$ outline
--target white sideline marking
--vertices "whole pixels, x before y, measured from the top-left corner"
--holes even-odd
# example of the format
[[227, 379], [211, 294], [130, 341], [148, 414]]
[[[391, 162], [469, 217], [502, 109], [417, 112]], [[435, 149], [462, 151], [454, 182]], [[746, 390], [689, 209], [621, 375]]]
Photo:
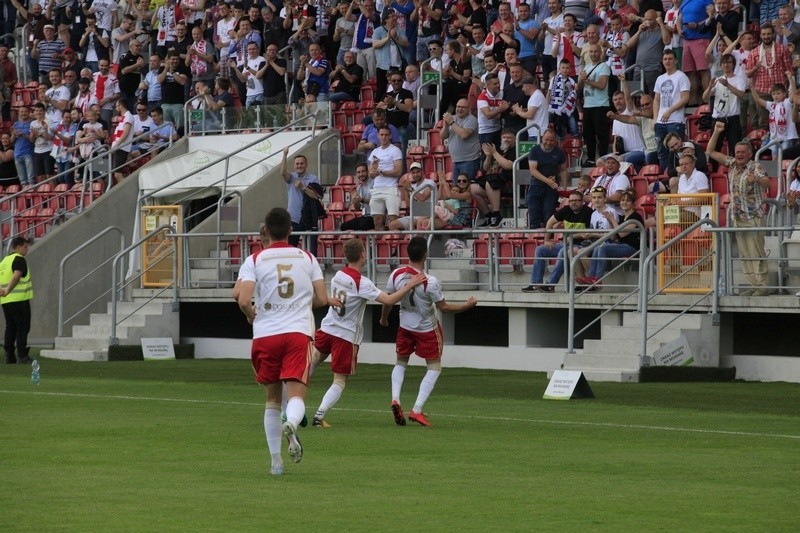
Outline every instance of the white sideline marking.
[[[625, 424], [609, 422], [593, 422], [515, 418], [509, 417], [469, 415], [458, 415], [435, 413], [435, 417], [514, 422], [576, 426], [605, 427], [623, 429], [634, 429], [673, 432], [679, 432], [733, 436], [764, 437], [800, 440], [800, 435], [780, 434], [723, 430], [685, 428], [670, 426], [657, 426], [633, 424]], [[201, 404], [248, 406], [262, 407], [264, 403], [242, 402], [215, 400], [128, 396], [120, 395], [103, 395], [97, 394], [30, 391], [0, 390], [0, 394], [16, 394], [81, 398], [152, 401]], [[385, 414], [390, 410], [339, 408], [333, 408], [334, 411]]]

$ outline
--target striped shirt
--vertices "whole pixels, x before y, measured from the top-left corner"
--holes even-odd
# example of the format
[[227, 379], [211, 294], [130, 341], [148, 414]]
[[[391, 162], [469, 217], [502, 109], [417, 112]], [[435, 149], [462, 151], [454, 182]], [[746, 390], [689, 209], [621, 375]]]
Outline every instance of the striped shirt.
[[53, 69], [60, 69], [62, 61], [53, 57], [56, 54], [61, 54], [66, 47], [64, 43], [61, 39], [55, 39], [52, 41], [43, 40], [38, 44], [39, 58], [39, 73], [46, 73]]

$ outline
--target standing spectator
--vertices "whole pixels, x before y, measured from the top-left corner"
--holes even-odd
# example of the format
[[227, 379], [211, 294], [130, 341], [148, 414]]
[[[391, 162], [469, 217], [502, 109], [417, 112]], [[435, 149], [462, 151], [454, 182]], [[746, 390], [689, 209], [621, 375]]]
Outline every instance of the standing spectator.
[[351, 192], [350, 201], [350, 210], [362, 212], [362, 216], [359, 216], [347, 221], [341, 222], [340, 231], [369, 231], [374, 229], [374, 220], [369, 210], [369, 204], [371, 197], [374, 181], [368, 177], [368, 166], [364, 163], [358, 163], [355, 168], [355, 176], [357, 180], [356, 189]]
[[[682, 0], [673, 0], [673, 5], [664, 14], [663, 20], [668, 32], [670, 36], [670, 42], [665, 45], [665, 48], [669, 48], [675, 50], [679, 66], [682, 60], [683, 44], [683, 28], [681, 18], [681, 4]], [[633, 16], [633, 21], [637, 18]]]
[[20, 185], [14, 154], [15, 148], [11, 134], [7, 133], [3, 133], [0, 137], [0, 186], [5, 188], [11, 185]]
[[45, 117], [50, 125], [54, 126], [60, 122], [63, 112], [68, 109], [70, 98], [69, 90], [62, 82], [62, 75], [60, 69], [54, 68], [48, 74], [51, 86], [45, 90], [44, 86], [40, 86], [40, 101], [46, 105]]
[[684, 43], [681, 70], [687, 74], [690, 82], [692, 98], [691, 105], [699, 105], [702, 88], [707, 87], [710, 81], [709, 65], [704, 54], [710, 41], [706, 34], [703, 24], [707, 16], [707, 6], [713, 7], [713, 0], [683, 0], [681, 10], [684, 38]]
[[528, 155], [531, 178], [526, 198], [528, 209], [528, 224], [530, 229], [537, 229], [543, 226], [553, 213], [557, 205], [559, 188], [566, 188], [568, 184], [568, 168], [566, 155], [557, 145], [557, 139], [555, 133], [551, 130], [547, 130], [543, 133], [541, 145], [535, 145]]
[[109, 69], [109, 59], [101, 59], [98, 63], [98, 72], [94, 72], [94, 79], [92, 91], [98, 100], [98, 104], [101, 109], [101, 117], [106, 123], [110, 124], [114, 109], [114, 103], [122, 97], [117, 78]]
[[654, 109], [656, 117], [655, 133], [659, 152], [659, 164], [662, 170], [666, 169], [667, 163], [667, 149], [664, 144], [664, 140], [668, 133], [675, 133], [682, 137], [685, 135], [685, 107], [690, 98], [690, 82], [687, 76], [676, 67], [676, 56], [674, 51], [668, 49], [663, 51], [662, 60], [665, 69], [665, 73], [658, 77], [654, 89]]
[[157, 107], [161, 106], [162, 98], [162, 89], [158, 79], [161, 68], [161, 58], [156, 54], [152, 54], [149, 59], [149, 70], [145, 75], [140, 85], [140, 89], [144, 92], [141, 99], [146, 100], [149, 111]]
[[262, 8], [263, 31], [262, 35], [263, 39], [263, 46], [266, 47], [271, 44], [275, 44], [280, 49], [286, 46], [288, 36], [283, 26], [283, 20], [279, 17], [275, 15], [275, 11], [269, 7]]
[[620, 170], [622, 158], [614, 154], [609, 154], [604, 159], [605, 173], [597, 177], [592, 186], [592, 192], [599, 187], [603, 189], [607, 204], [613, 210], [620, 214], [621, 210], [619, 203], [623, 192], [630, 188], [630, 182], [627, 176]]
[[[415, 305], [401, 304], [400, 313], [400, 326], [397, 333], [397, 361], [392, 371], [391, 379], [392, 401], [391, 407], [395, 423], [402, 426], [406, 424], [400, 401], [402, 387], [406, 370], [411, 354], [415, 353], [426, 361], [427, 371], [420, 385], [419, 392], [407, 419], [425, 426], [431, 426], [422, 408], [430, 395], [441, 372], [441, 358], [442, 354], [441, 327], [438, 321], [435, 309], [440, 312], [453, 313], [463, 312], [476, 306], [477, 300], [471, 296], [465, 303], [458, 305], [448, 303], [441, 292], [441, 283], [434, 277], [429, 275], [425, 284], [414, 289]], [[409, 265], [400, 267], [391, 274], [387, 283], [386, 293], [392, 294], [416, 280], [418, 275], [424, 271], [428, 252], [426, 239], [422, 237], [413, 237], [409, 242], [407, 250], [409, 259]], [[391, 306], [384, 304], [380, 321], [381, 326], [387, 326]]]
[[2, 105], [2, 119], [6, 121], [10, 120], [11, 98], [12, 91], [17, 82], [17, 78], [16, 67], [13, 61], [8, 57], [9, 47], [0, 41], [0, 69], [2, 84], [2, 95], [4, 101]]
[[17, 175], [22, 186], [33, 185], [36, 183], [35, 176], [36, 176], [33, 162], [34, 144], [30, 137], [31, 133], [31, 127], [30, 110], [26, 105], [17, 109], [17, 120], [13, 125], [11, 131], [11, 139], [14, 144], [14, 159], [17, 170]]
[[[305, 231], [313, 229], [302, 224], [302, 214], [306, 197], [316, 200], [320, 198], [312, 184], [320, 185], [318, 177], [307, 172], [308, 163], [306, 157], [302, 155], [295, 155], [294, 160], [294, 172], [289, 172], [287, 168], [287, 158], [290, 147], [285, 147], [283, 153], [280, 168], [280, 172], [287, 184], [288, 200], [287, 209], [291, 217], [291, 226], [293, 231]], [[298, 246], [301, 237], [291, 237], [289, 241], [293, 246]], [[316, 237], [310, 237], [311, 245], [309, 251], [316, 251]]]
[[111, 31], [118, 26], [118, 8], [116, 0], [93, 0], [93, 1], [87, 11], [88, 14], [96, 15], [97, 21], [97, 26], [110, 34]]
[[165, 120], [173, 123], [178, 128], [182, 127], [184, 122], [183, 109], [186, 100], [184, 87], [188, 80], [188, 70], [181, 62], [177, 51], [169, 51], [165, 63], [156, 79], [161, 86], [162, 94], [162, 104], [161, 106], [164, 111]]
[[365, 75], [370, 79], [376, 76], [376, 62], [375, 51], [372, 45], [374, 31], [380, 24], [380, 16], [375, 9], [375, 0], [363, 0], [360, 8], [361, 12], [356, 22], [354, 40], [354, 47], [357, 51], [357, 61], [364, 71]]
[[108, 61], [110, 57], [110, 33], [98, 27], [94, 15], [87, 15], [86, 20], [87, 26], [85, 31], [79, 42], [84, 60], [84, 65], [91, 70], [93, 74], [98, 72], [100, 60], [104, 60]]
[[338, 6], [338, 10], [341, 15], [337, 20], [332, 38], [333, 41], [339, 43], [339, 49], [336, 58], [336, 63], [340, 65], [345, 62], [345, 54], [353, 48], [353, 37], [355, 33], [355, 22], [358, 18], [352, 13], [356, 5], [355, 0], [351, 1], [345, 0], [340, 0]]
[[513, 163], [516, 158], [516, 148], [514, 132], [510, 130], [504, 130], [501, 135], [500, 147], [496, 147], [490, 143], [483, 144], [481, 148], [485, 157], [482, 166], [484, 173], [480, 178], [475, 177], [469, 188], [474, 202], [485, 221], [478, 227], [499, 227], [502, 222], [501, 196], [504, 194], [509, 195], [513, 193]]
[[[568, 76], [575, 77], [579, 71], [581, 66], [581, 53], [584, 42], [584, 38], [581, 32], [576, 31], [576, 20], [574, 15], [565, 12], [563, 18], [564, 22], [564, 26], [558, 29], [557, 34], [553, 37], [552, 54], [560, 66], [562, 61], [567, 61], [569, 65]], [[533, 73], [536, 71], [528, 71]]]
[[703, 93], [703, 100], [710, 103], [712, 95], [714, 96], [712, 118], [725, 124], [725, 129], [719, 139], [719, 143], [714, 149], [718, 152], [721, 148], [723, 139], [728, 140], [728, 147], [734, 147], [743, 137], [740, 116], [740, 99], [744, 97], [747, 89], [747, 80], [742, 76], [735, 75], [735, 66], [736, 60], [731, 54], [724, 54], [721, 59], [723, 74], [720, 78], [714, 78], [709, 86]]
[[[577, 95], [575, 82], [569, 73], [573, 65], [566, 59], [562, 59], [559, 64], [559, 73], [551, 79], [547, 95], [545, 99], [549, 104], [549, 121], [554, 125], [557, 136], [561, 138], [568, 134], [574, 137], [578, 137], [577, 106]], [[565, 20], [571, 18], [570, 14]]]
[[402, 153], [406, 153], [409, 135], [408, 133], [410, 113], [414, 110], [413, 94], [408, 90], [403, 88], [403, 75], [399, 70], [389, 71], [390, 89], [384, 97], [383, 101], [377, 104], [378, 107], [384, 107], [387, 111], [387, 119], [390, 126], [394, 126], [397, 130], [400, 136]]
[[[634, 81], [639, 81], [643, 75], [645, 92], [653, 94], [656, 80], [661, 73], [661, 59], [666, 46], [671, 40], [668, 29], [661, 19], [654, 10], [648, 10], [645, 14], [642, 21], [637, 30], [631, 37], [628, 42], [629, 49], [635, 49], [635, 61], [641, 68], [634, 71]], [[672, 46], [673, 51], [676, 55], [676, 69], [677, 67], [677, 50]]]
[[[779, 150], [785, 150], [795, 145], [798, 138], [798, 134], [793, 114], [794, 105], [788, 95], [794, 95], [796, 90], [794, 72], [787, 69], [786, 74], [789, 83], [788, 94], [786, 87], [782, 84], [774, 84], [771, 91], [772, 101], [764, 101], [757, 92], [752, 94], [756, 105], [763, 107], [767, 110], [770, 136], [770, 142], [779, 142], [770, 148], [773, 159], [777, 159]], [[753, 81], [749, 80], [751, 91], [753, 90]]]
[[265, 57], [267, 64], [267, 69], [263, 77], [264, 89], [264, 104], [272, 106], [279, 104], [285, 104], [288, 102], [287, 89], [284, 76], [286, 72], [286, 60], [278, 57], [278, 48], [276, 44], [270, 44], [267, 48], [267, 52]]
[[63, 51], [64, 61], [61, 66], [61, 70], [64, 75], [68, 72], [74, 72], [76, 81], [80, 75], [80, 72], [83, 67], [82, 62], [77, 57], [77, 55], [74, 50], [70, 48], [67, 48]]
[[486, 35], [484, 29], [479, 25], [474, 25], [471, 31], [472, 41], [466, 45], [466, 53], [471, 57], [471, 69], [473, 78], [480, 78], [486, 71], [484, 64], [483, 49]]
[[779, 9], [779, 15], [775, 25], [775, 39], [778, 43], [788, 47], [790, 43], [795, 46], [795, 50], [800, 43], [800, 24], [794, 19], [795, 15], [795, 10], [791, 4], [784, 4]]
[[68, 112], [64, 112], [60, 123], [55, 126], [53, 130], [53, 138], [54, 150], [56, 154], [55, 158], [57, 179], [58, 183], [62, 183], [66, 184], [68, 188], [72, 188], [74, 181], [72, 169], [74, 165], [72, 153], [70, 149], [74, 145], [78, 124], [72, 122], [71, 114]]
[[6, 327], [4, 340], [5, 358], [5, 364], [29, 364], [33, 361], [29, 358], [27, 339], [30, 328], [31, 316], [30, 302], [33, 297], [33, 287], [31, 279], [31, 273], [25, 258], [32, 242], [24, 237], [16, 236], [10, 241], [11, 251], [0, 263], [0, 299], [5, 319]]
[[[785, 72], [794, 70], [791, 64], [791, 59], [786, 47], [775, 42], [775, 30], [771, 23], [766, 23], [760, 29], [761, 44], [751, 52], [745, 64], [745, 72], [747, 77], [753, 80], [752, 91], [757, 91], [762, 100], [767, 101], [771, 99], [770, 93], [774, 84], [783, 84], [785, 80]], [[768, 128], [768, 114], [764, 106], [759, 106], [758, 124], [753, 124], [753, 128], [764, 129]]]
[[364, 154], [366, 160], [370, 160], [371, 151], [378, 147], [380, 143], [379, 132], [381, 128], [389, 126], [391, 143], [397, 146], [401, 146], [401, 138], [399, 132], [395, 126], [388, 124], [387, 110], [379, 107], [372, 112], [372, 123], [365, 128], [358, 146], [358, 151]]
[[230, 66], [231, 70], [246, 87], [246, 97], [245, 106], [249, 107], [254, 106], [259, 106], [263, 104], [264, 89], [262, 80], [266, 72], [267, 66], [267, 62], [259, 54], [258, 46], [254, 41], [248, 44], [247, 50], [248, 56], [241, 70], [235, 65], [234, 59], [230, 58]]
[[658, 149], [656, 141], [654, 128], [655, 122], [653, 116], [653, 96], [649, 94], [643, 94], [640, 98], [640, 109], [636, 109], [633, 101], [630, 95], [630, 91], [628, 82], [620, 77], [620, 81], [623, 91], [625, 97], [626, 107], [631, 113], [630, 115], [610, 112], [608, 116], [611, 120], [633, 126], [638, 127], [644, 141], [645, 149], [644, 160], [646, 164], [658, 164]]
[[329, 94], [329, 101], [333, 102], [352, 101], [356, 101], [360, 100], [360, 89], [363, 82], [363, 69], [356, 63], [356, 54], [349, 50], [343, 54], [343, 62], [341, 62], [330, 72], [331, 86], [331, 94]]
[[116, 110], [121, 119], [114, 130], [111, 142], [112, 158], [112, 166], [114, 170], [114, 184], [118, 184], [126, 175], [126, 164], [128, 160], [131, 149], [133, 136], [133, 115], [128, 109], [126, 100], [119, 99], [116, 103]]
[[416, 50], [416, 59], [418, 63], [421, 63], [430, 57], [428, 44], [432, 41], [440, 39], [443, 29], [443, 17], [445, 10], [445, 3], [441, 0], [414, 0], [415, 8], [411, 15], [411, 20], [417, 23], [418, 31]]
[[397, 187], [399, 179], [402, 175], [403, 156], [399, 148], [391, 144], [392, 132], [388, 126], [382, 126], [378, 132], [380, 145], [371, 152], [367, 160], [369, 177], [375, 179], [370, 204], [370, 210], [373, 216], [376, 231], [385, 231], [387, 219], [389, 223], [399, 217], [400, 200]]
[[209, 87], [213, 86], [215, 61], [214, 50], [210, 42], [206, 41], [203, 37], [203, 32], [199, 25], [192, 28], [192, 37], [193, 41], [188, 49], [185, 64], [189, 68], [192, 78], [193, 84], [201, 80]]
[[44, 26], [53, 22], [44, 14], [42, 4], [35, 2], [30, 5], [30, 10], [27, 9], [20, 0], [11, 0], [12, 5], [16, 8], [22, 19], [27, 23], [28, 29], [28, 35], [33, 37], [28, 40], [26, 51], [26, 59], [29, 73], [32, 77], [36, 77], [39, 71], [38, 60], [34, 55], [34, 51], [37, 47], [38, 43], [45, 39], [44, 32]]
[[626, 68], [626, 58], [629, 48], [628, 44], [629, 38], [629, 33], [623, 28], [622, 18], [617, 14], [610, 16], [610, 21], [605, 34], [601, 43], [601, 47], [606, 50], [607, 62], [611, 70], [611, 75], [609, 78], [609, 93], [612, 94], [619, 90], [619, 81], [618, 76], [624, 72]]
[[166, 0], [164, 5], [160, 6], [155, 12], [151, 21], [151, 27], [158, 28], [156, 39], [156, 50], [160, 58], [164, 59], [169, 49], [174, 47], [177, 37], [177, 33], [176, 29], [179, 21], [184, 20], [184, 15], [179, 5], [177, 5], [176, 0]]
[[302, 66], [298, 74], [299, 79], [305, 82], [304, 86], [305, 100], [306, 104], [313, 102], [326, 102], [328, 99], [330, 66], [328, 61], [322, 55], [322, 49], [320, 44], [316, 43], [309, 46], [309, 57], [301, 56], [300, 60]]
[[[282, 475], [284, 470], [281, 455], [281, 431], [287, 439], [289, 455], [295, 464], [302, 460], [303, 448], [297, 436], [297, 428], [304, 415], [307, 386], [314, 325], [309, 319], [313, 308], [328, 304], [328, 298], [323, 275], [316, 258], [310, 254], [287, 254], [288, 240], [292, 225], [290, 214], [284, 209], [274, 208], [266, 216], [266, 229], [272, 245], [258, 255], [258, 264], [249, 258], [242, 267], [239, 307], [253, 326], [253, 342], [251, 354], [257, 381], [266, 386], [267, 402], [263, 417], [266, 438], [271, 457], [271, 475]], [[286, 422], [281, 426], [280, 407], [283, 382], [287, 391]], [[292, 292], [284, 292], [285, 281], [280, 275], [291, 269]], [[266, 308], [275, 308], [274, 312], [255, 312]]]
[[71, 103], [73, 108], [77, 108], [85, 118], [89, 109], [93, 105], [97, 105], [98, 101], [95, 95], [90, 91], [91, 81], [90, 79], [84, 77], [79, 80], [78, 87], [79, 87], [78, 92], [74, 99]]
[[295, 81], [290, 99], [291, 103], [295, 103], [303, 97], [303, 92], [298, 79], [299, 72], [302, 67], [302, 63], [301, 58], [308, 57], [310, 51], [310, 46], [319, 40], [317, 34], [302, 26], [289, 38], [288, 42], [292, 49], [292, 57], [295, 58], [294, 65], [294, 77]]
[[375, 101], [381, 101], [386, 91], [388, 81], [387, 74], [390, 70], [401, 70], [404, 62], [405, 50], [409, 43], [397, 27], [397, 17], [393, 10], [388, 8], [383, 18], [383, 25], [375, 28], [372, 38], [372, 45], [375, 58], [377, 85]]
[[583, 134], [588, 156], [587, 166], [593, 166], [597, 157], [608, 152], [609, 139], [607, 135], [609, 131], [607, 113], [609, 111], [608, 80], [610, 76], [610, 69], [607, 63], [602, 60], [600, 44], [590, 45], [589, 53], [590, 61], [584, 68], [578, 79], [578, 92], [583, 94], [584, 124], [584, 130]]
[[121, 59], [130, 49], [130, 44], [143, 34], [142, 30], [137, 29], [135, 23], [135, 18], [131, 15], [127, 14], [123, 16], [121, 25], [111, 32], [111, 39], [113, 51], [112, 64], [119, 64]]
[[65, 43], [61, 39], [57, 38], [55, 26], [51, 24], [44, 25], [44, 39], [36, 43], [32, 51], [34, 58], [38, 60], [38, 73], [40, 80], [44, 83], [48, 78], [48, 73], [53, 69], [58, 69], [60, 72], [62, 54], [66, 47]]
[[236, 22], [236, 20], [231, 13], [230, 6], [224, 2], [218, 3], [217, 19], [214, 34], [214, 46], [217, 51], [219, 59], [220, 76], [224, 78], [229, 78], [228, 63], [228, 55]]
[[539, 88], [539, 84], [536, 78], [531, 76], [523, 80], [523, 90], [528, 99], [525, 108], [518, 104], [514, 104], [513, 111], [520, 117], [526, 119], [527, 135], [527, 140], [533, 140], [540, 145], [541, 135], [548, 130], [549, 122], [549, 112], [545, 96]]
[[464, 52], [461, 43], [457, 41], [450, 41], [447, 45], [447, 54], [449, 58], [449, 63], [443, 66], [442, 77], [443, 75], [443, 92], [441, 100], [441, 112], [449, 112], [458, 100], [467, 96], [471, 81], [471, 60], [468, 55]]
[[503, 99], [508, 102], [510, 107], [502, 117], [503, 127], [517, 131], [525, 129], [526, 125], [525, 117], [520, 116], [515, 110], [515, 106], [521, 108], [525, 108], [529, 97], [525, 92], [523, 86], [524, 72], [520, 63], [516, 62], [506, 63], [506, 71], [505, 84], [502, 89]]
[[469, 105], [467, 100], [463, 98], [457, 101], [455, 108], [455, 116], [448, 113], [443, 114], [443, 124], [440, 131], [441, 139], [448, 140], [448, 149], [453, 165], [450, 179], [455, 185], [455, 178], [462, 173], [466, 174], [471, 181], [475, 179], [480, 165], [481, 147], [478, 136], [478, 119], [469, 113]]
[[[234, 122], [234, 101], [232, 96], [229, 91], [230, 85], [229, 80], [222, 78], [218, 78], [215, 83], [215, 87], [213, 91], [207, 88], [200, 94], [203, 98], [203, 103], [207, 111], [206, 119], [211, 130], [222, 130], [225, 123], [225, 129], [231, 128]], [[224, 116], [222, 111], [224, 109]]]
[[[411, 17], [416, 7], [413, 0], [394, 0], [390, 7], [395, 10], [398, 18], [398, 28], [403, 32], [406, 39], [409, 43], [405, 50], [405, 62], [410, 65], [416, 63], [416, 56], [418, 32], [418, 25]], [[479, 2], [481, 0], [474, 0]]]
[[536, 72], [537, 61], [536, 50], [537, 42], [540, 29], [540, 24], [531, 17], [531, 12], [530, 5], [524, 3], [520, 3], [518, 9], [518, 16], [515, 27], [514, 38], [520, 43], [519, 56], [519, 60], [524, 70], [532, 74]]
[[484, 89], [480, 94], [477, 101], [478, 117], [478, 132], [481, 145], [489, 143], [499, 147], [500, 141], [501, 121], [500, 116], [508, 110], [510, 106], [508, 102], [502, 99], [502, 93], [500, 89], [500, 81], [497, 74], [487, 74]]
[[98, 105], [91, 106], [86, 114], [86, 119], [79, 125], [76, 137], [76, 142], [81, 159], [85, 160], [89, 159], [108, 137], [108, 129], [104, 124], [98, 121], [100, 115]]
[[142, 44], [138, 41], [134, 40], [130, 42], [129, 51], [120, 58], [119, 67], [119, 86], [122, 99], [125, 99], [129, 109], [133, 109], [138, 99], [137, 94], [137, 90], [142, 80], [142, 71], [145, 67], [145, 61], [140, 53]]
[[53, 146], [52, 135], [51, 131], [52, 126], [45, 118], [45, 105], [41, 102], [34, 105], [34, 119], [31, 123], [29, 137], [30, 141], [34, 143], [34, 151], [33, 158], [35, 177], [35, 182], [37, 183], [53, 176], [54, 168], [54, 160], [50, 154]]
[[[503, 26], [507, 23], [515, 24], [515, 19], [510, 2], [504, 1], [497, 4], [497, 14], [494, 18], [494, 20], [489, 20], [490, 28], [489, 34], [493, 33], [497, 34], [501, 33]], [[490, 6], [489, 13], [489, 19], [493, 18], [491, 13], [492, 9]]]
[[[752, 146], [747, 142], [739, 142], [734, 149], [734, 156], [730, 157], [714, 150], [719, 136], [724, 129], [724, 124], [716, 122], [708, 147], [707, 156], [728, 168], [728, 179], [731, 198], [730, 208], [733, 226], [737, 228], [747, 228], [762, 227], [765, 214], [762, 203], [770, 186], [770, 179], [761, 165], [752, 159], [753, 155]], [[742, 269], [752, 288], [739, 291], [739, 296], [768, 296], [771, 291], [766, 288], [768, 267], [766, 260], [765, 241], [764, 234], [759, 232], [735, 232], [737, 246], [742, 262]]]
[[541, 31], [539, 37], [542, 44], [541, 65], [542, 63], [542, 74], [545, 81], [549, 80], [550, 74], [557, 71], [556, 58], [553, 54], [552, 41], [553, 37], [558, 37], [558, 30], [564, 27], [564, 19], [560, 0], [548, 0], [547, 6], [550, 13], [541, 23]]
[[[700, 29], [705, 32], [713, 34], [718, 33], [718, 29], [721, 29], [723, 34], [732, 42], [738, 37], [742, 17], [738, 10], [731, 9], [731, 0], [715, 0], [714, 5], [709, 4], [706, 9], [708, 17], [700, 25]], [[716, 6], [716, 15], [714, 8]]]
[[[730, 54], [736, 59], [735, 72], [736, 75], [747, 79], [747, 74], [745, 65], [755, 45], [755, 40], [752, 34], [748, 32], [743, 32], [725, 51], [726, 54]], [[753, 100], [751, 93], [746, 91], [744, 97], [740, 99], [740, 108], [739, 112], [741, 127], [743, 132], [747, 131], [747, 122], [749, 117], [751, 125], [755, 128], [759, 121], [759, 111]]]
[[136, 104], [136, 113], [133, 117], [132, 136], [135, 140], [131, 148], [131, 159], [135, 159], [141, 155], [139, 146], [147, 141], [143, 140], [154, 130], [156, 126], [149, 114], [149, 110], [146, 103], [140, 102]]

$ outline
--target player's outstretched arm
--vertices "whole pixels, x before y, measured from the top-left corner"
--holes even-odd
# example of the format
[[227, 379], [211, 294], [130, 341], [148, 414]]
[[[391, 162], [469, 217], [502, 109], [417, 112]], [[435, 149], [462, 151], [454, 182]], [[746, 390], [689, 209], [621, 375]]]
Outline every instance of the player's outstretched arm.
[[465, 303], [461, 304], [452, 304], [446, 301], [447, 300], [442, 300], [436, 303], [438, 309], [442, 312], [453, 313], [457, 313], [465, 311], [472, 308], [476, 306], [478, 301], [475, 297], [470, 297]]
[[324, 280], [319, 280], [312, 282], [314, 293], [312, 305], [315, 308], [327, 306], [337, 307], [341, 308], [342, 304], [339, 300], [328, 295]]
[[380, 303], [390, 308], [399, 302], [406, 294], [425, 281], [428, 277], [423, 273], [419, 273], [410, 279], [408, 283], [401, 289], [391, 294], [388, 294], [382, 291], [376, 299]]
[[383, 304], [381, 317], [379, 323], [380, 325], [385, 327], [388, 326], [388, 317], [390, 313], [393, 306], [394, 305], [391, 305]]

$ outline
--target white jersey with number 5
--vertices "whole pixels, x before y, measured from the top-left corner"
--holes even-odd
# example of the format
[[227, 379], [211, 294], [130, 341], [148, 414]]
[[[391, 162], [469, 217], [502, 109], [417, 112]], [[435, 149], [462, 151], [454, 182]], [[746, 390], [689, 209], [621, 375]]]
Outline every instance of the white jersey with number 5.
[[[428, 275], [426, 281], [416, 287], [404, 296], [400, 303], [400, 327], [410, 331], [421, 332], [434, 331], [438, 325], [435, 304], [443, 299], [440, 283], [435, 277]], [[391, 275], [387, 283], [387, 293], [391, 294], [404, 287], [412, 277], [420, 273], [415, 269], [409, 266], [397, 268]]]
[[252, 281], [257, 284], [254, 290], [256, 314], [253, 326], [253, 337], [257, 338], [285, 333], [299, 332], [313, 337], [315, 328], [312, 306], [314, 291], [312, 282], [324, 279], [317, 259], [309, 253], [286, 243], [275, 243], [257, 254], [250, 256], [244, 263], [240, 271], [240, 278], [244, 281]]
[[345, 267], [334, 275], [331, 281], [331, 295], [342, 303], [343, 307], [339, 309], [331, 307], [322, 322], [320, 329], [324, 332], [357, 345], [363, 340], [363, 318], [366, 307], [368, 301], [375, 301], [381, 292], [371, 280], [364, 276], [358, 271], [349, 267]]

